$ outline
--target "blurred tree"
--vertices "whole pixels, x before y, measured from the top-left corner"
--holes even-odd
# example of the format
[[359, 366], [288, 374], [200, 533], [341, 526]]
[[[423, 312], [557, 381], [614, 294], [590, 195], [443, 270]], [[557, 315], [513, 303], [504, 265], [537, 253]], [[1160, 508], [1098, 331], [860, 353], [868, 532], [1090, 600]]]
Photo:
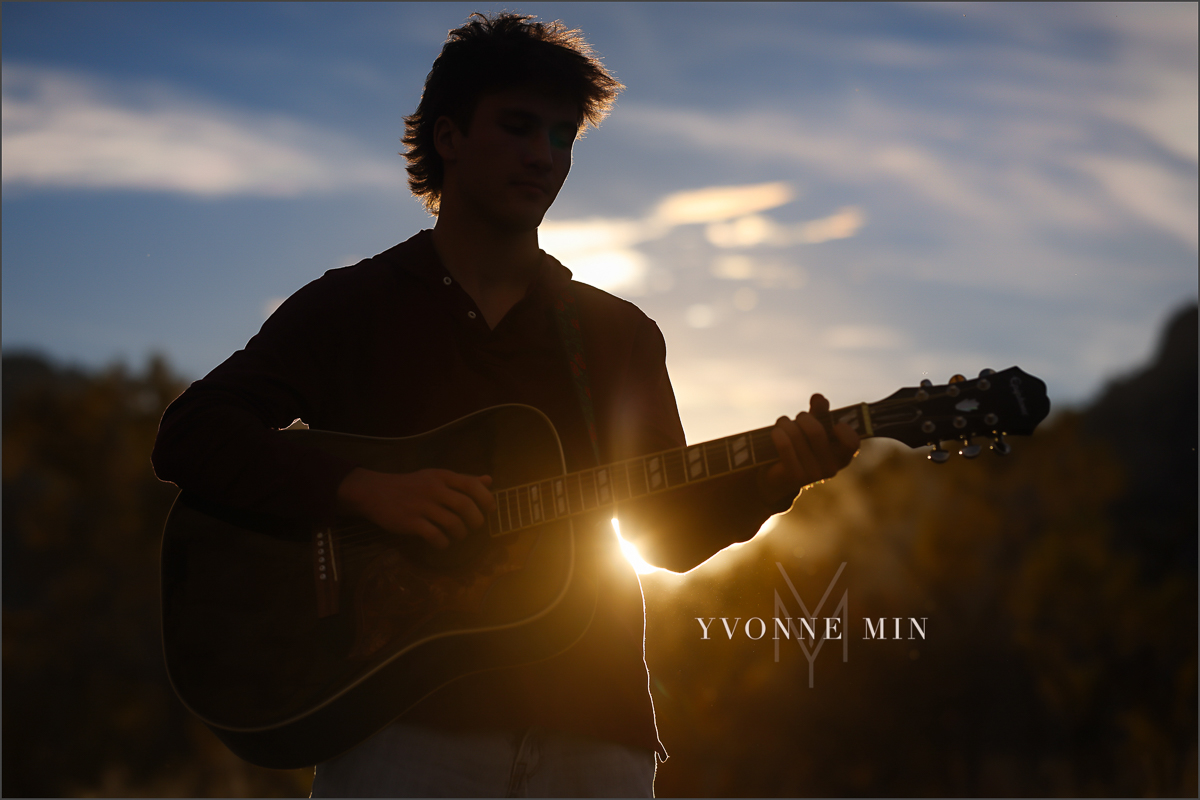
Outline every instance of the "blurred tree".
[[[683, 577], [655, 574], [643, 577], [648, 609], [647, 656], [662, 736], [673, 756], [659, 771], [659, 795], [788, 796], [1196, 795], [1197, 789], [1197, 604], [1196, 311], [1193, 306], [1173, 321], [1153, 366], [1117, 382], [1086, 412], [1060, 412], [1009, 456], [931, 466], [918, 454], [873, 441], [845, 474], [811, 490], [769, 531]], [[194, 796], [307, 795], [312, 771], [262, 771], [235, 758], [174, 699], [163, 669], [158, 628], [158, 551], [162, 524], [175, 492], [155, 479], [147, 461], [160, 414], [183, 387], [161, 359], [152, 359], [138, 375], [118, 366], [96, 375], [55, 366], [33, 355], [16, 355], [3, 360], [3, 794], [10, 795]], [[821, 616], [849, 592], [848, 662], [836, 642], [826, 643], [811, 666], [794, 641], [782, 641], [777, 662], [772, 638], [746, 636], [745, 621], [774, 617], [774, 592], [798, 615], [777, 561], [812, 609], [845, 563]], [[926, 617], [926, 637], [864, 641], [863, 618]], [[704, 641], [696, 617], [741, 619], [730, 639], [718, 618]]]
[[278, 773], [251, 767], [230, 755], [203, 726], [191, 719], [174, 697], [163, 668], [158, 611], [158, 554], [162, 525], [176, 491], [154, 477], [148, 458], [162, 410], [184, 387], [161, 358], [152, 358], [139, 376], [117, 366], [96, 375], [58, 367], [27, 353], [3, 357], [3, 794], [10, 796], [105, 795], [109, 796], [306, 795], [312, 772]]
[[[683, 577], [655, 574], [643, 577], [649, 615], [647, 649], [660, 728], [672, 758], [660, 768], [656, 789], [661, 796], [894, 796], [1195, 795], [1197, 790], [1196, 312], [1193, 306], [1173, 321], [1154, 366], [1113, 386], [1088, 413], [1060, 412], [1009, 456], [929, 466], [920, 455], [875, 442], [837, 479], [812, 489], [768, 532]], [[808, 663], [794, 643], [785, 642], [777, 664], [769, 637], [755, 643], [740, 629], [730, 641], [718, 622], [705, 642], [695, 617], [772, 617], [774, 591], [790, 596], [775, 562], [782, 564], [812, 609], [843, 562], [847, 565], [830, 598], [849, 590], [849, 662], [842, 664], [840, 643], [828, 642], [814, 661], [814, 688], [808, 688]], [[864, 641], [864, 618], [927, 617], [927, 639]]]

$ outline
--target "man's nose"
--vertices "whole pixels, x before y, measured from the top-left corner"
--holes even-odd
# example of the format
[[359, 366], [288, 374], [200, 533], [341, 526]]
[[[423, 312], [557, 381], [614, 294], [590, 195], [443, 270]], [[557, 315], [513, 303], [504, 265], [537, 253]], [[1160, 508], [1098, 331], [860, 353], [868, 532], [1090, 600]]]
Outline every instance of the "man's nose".
[[539, 131], [530, 135], [527, 141], [525, 160], [528, 165], [547, 169], [551, 167], [553, 162], [551, 139], [549, 131]]

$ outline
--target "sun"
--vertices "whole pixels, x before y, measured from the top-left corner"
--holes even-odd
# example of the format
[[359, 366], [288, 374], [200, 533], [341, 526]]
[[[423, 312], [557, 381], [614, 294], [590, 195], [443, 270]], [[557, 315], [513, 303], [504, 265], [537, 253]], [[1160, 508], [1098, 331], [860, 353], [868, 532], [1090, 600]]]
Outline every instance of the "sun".
[[616, 535], [619, 541], [622, 552], [638, 574], [646, 574], [654, 572], [661, 571], [660, 568], [651, 565], [642, 559], [635, 546], [621, 537], [619, 520], [614, 517], [611, 521]]

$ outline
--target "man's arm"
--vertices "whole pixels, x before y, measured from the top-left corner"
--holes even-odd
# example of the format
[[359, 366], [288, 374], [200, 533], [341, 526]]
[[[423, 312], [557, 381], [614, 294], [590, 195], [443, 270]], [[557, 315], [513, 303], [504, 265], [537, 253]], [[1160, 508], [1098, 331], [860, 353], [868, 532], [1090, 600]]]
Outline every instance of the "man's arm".
[[152, 458], [158, 476], [201, 498], [237, 509], [249, 509], [287, 519], [327, 521], [339, 513], [358, 514], [395, 533], [421, 536], [439, 548], [483, 525], [483, 513], [494, 508], [489, 477], [462, 475], [444, 470], [427, 470], [400, 475], [375, 472], [316, 449], [300, 447], [276, 432], [298, 418], [320, 422], [332, 402], [329, 395], [365, 378], [345, 362], [344, 353], [361, 351], [371, 332], [357, 329], [365, 289], [349, 270], [335, 270], [298, 291], [278, 309], [248, 344], [191, 387], [164, 413]]
[[[804, 486], [832, 477], [850, 462], [859, 445], [857, 434], [846, 425], [828, 425], [828, 401], [815, 394], [810, 410], [792, 419], [780, 418], [771, 434], [780, 456], [779, 463], [734, 473], [649, 497], [623, 502], [618, 510], [623, 537], [634, 543], [645, 561], [676, 572], [687, 572], [730, 544], [749, 540], [769, 517], [787, 510]], [[657, 327], [647, 318], [636, 338], [608, 427], [615, 432], [615, 460], [683, 446], [684, 436], [665, 363], [665, 344]]]
[[809, 410], [792, 419], [781, 417], [771, 434], [781, 458], [777, 463], [722, 476], [645, 500], [621, 506], [622, 535], [634, 543], [644, 561], [675, 572], [688, 572], [731, 544], [751, 539], [770, 516], [787, 511], [804, 487], [832, 477], [849, 463], [858, 448], [858, 436], [844, 423], [833, 427], [832, 434], [821, 422], [822, 411], [828, 411], [828, 402], [816, 394]]
[[168, 407], [160, 423], [152, 460], [157, 476], [202, 499], [236, 509], [248, 509], [286, 519], [329, 520], [336, 512], [336, 488], [355, 465], [321, 451], [298, 446], [277, 433], [298, 418], [312, 422], [321, 415], [329, 388], [338, 381], [336, 352], [353, 300], [346, 291], [344, 278], [330, 273], [300, 289], [276, 311], [247, 345], [190, 387]]

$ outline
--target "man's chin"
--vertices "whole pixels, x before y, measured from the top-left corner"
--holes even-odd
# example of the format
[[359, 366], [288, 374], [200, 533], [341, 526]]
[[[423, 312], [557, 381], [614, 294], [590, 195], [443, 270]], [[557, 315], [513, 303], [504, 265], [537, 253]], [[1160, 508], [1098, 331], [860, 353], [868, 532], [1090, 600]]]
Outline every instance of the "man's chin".
[[511, 208], [505, 210], [500, 216], [499, 222], [501, 226], [515, 234], [524, 233], [535, 231], [543, 222], [547, 209], [519, 209]]
[[492, 227], [499, 233], [514, 235], [537, 231], [550, 207], [545, 202], [533, 203], [526, 201], [524, 202], [511, 202], [486, 206], [477, 206], [476, 220]]

